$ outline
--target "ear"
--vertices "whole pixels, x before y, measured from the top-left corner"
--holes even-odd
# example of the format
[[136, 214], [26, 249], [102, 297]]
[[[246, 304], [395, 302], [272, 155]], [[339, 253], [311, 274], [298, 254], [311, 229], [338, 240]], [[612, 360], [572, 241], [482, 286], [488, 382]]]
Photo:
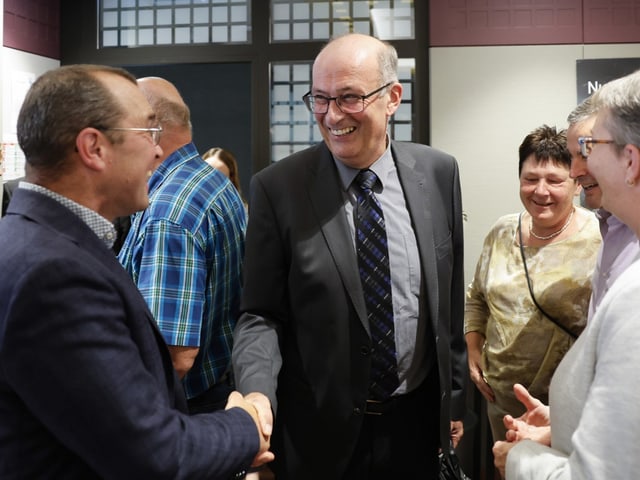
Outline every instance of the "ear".
[[403, 87], [399, 82], [395, 82], [390, 86], [389, 97], [389, 101], [387, 104], [387, 115], [390, 116], [394, 114], [400, 106], [402, 95]]
[[626, 144], [623, 149], [623, 158], [626, 163], [625, 180], [627, 184], [631, 186], [640, 182], [640, 149], [638, 146], [631, 144]]
[[111, 144], [102, 131], [89, 127], [80, 131], [76, 138], [76, 150], [82, 162], [88, 169], [96, 171], [102, 171], [108, 164], [108, 160], [107, 155], [111, 148]]

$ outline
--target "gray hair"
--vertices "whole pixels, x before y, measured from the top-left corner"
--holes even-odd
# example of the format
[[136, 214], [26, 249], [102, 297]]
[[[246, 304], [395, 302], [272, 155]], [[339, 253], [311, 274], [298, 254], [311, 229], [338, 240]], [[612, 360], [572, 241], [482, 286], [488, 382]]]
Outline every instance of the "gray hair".
[[596, 113], [593, 103], [592, 96], [589, 96], [576, 106], [568, 116], [567, 119], [568, 124], [571, 126], [581, 123], [585, 121]]
[[383, 46], [380, 50], [378, 56], [378, 60], [380, 67], [381, 83], [385, 84], [398, 81], [398, 76], [397, 72], [398, 64], [398, 55], [394, 46], [387, 42], [382, 42]]
[[630, 144], [640, 147], [640, 69], [633, 73], [609, 82], [602, 86], [593, 96], [593, 102], [599, 114], [603, 114], [605, 125], [612, 135], [613, 139], [618, 146]]

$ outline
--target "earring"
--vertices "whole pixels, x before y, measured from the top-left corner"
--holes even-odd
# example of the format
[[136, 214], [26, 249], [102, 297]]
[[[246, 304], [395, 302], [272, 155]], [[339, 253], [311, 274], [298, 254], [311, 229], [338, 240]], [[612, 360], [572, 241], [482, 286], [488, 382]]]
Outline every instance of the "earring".
[[630, 187], [635, 185], [635, 181], [630, 179], [627, 179], [626, 182], [629, 187], [630, 185]]

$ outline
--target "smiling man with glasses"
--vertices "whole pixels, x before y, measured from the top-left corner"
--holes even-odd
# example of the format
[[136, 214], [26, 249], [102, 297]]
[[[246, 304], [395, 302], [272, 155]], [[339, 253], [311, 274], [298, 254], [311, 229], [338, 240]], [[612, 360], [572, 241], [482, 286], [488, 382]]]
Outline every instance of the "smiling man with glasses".
[[[173, 479], [238, 479], [249, 466], [272, 459], [256, 408], [270, 414], [265, 396], [255, 394], [244, 398], [234, 392], [224, 412], [191, 416], [169, 354], [144, 299], [110, 249], [114, 239], [113, 218], [131, 214], [148, 206], [148, 180], [162, 149], [149, 140], [158, 138], [160, 127], [123, 127], [154, 124], [156, 115], [131, 75], [120, 68], [90, 65], [67, 65], [44, 73], [31, 85], [18, 116], [17, 137], [26, 159], [26, 177], [15, 191], [6, 215], [0, 222], [0, 479], [62, 478], [69, 480], [108, 478]], [[115, 141], [103, 130], [90, 125], [103, 125], [111, 121], [127, 134]]]
[[403, 88], [397, 77], [397, 54], [392, 45], [363, 34], [347, 34], [330, 41], [314, 60], [311, 90], [302, 98], [316, 120], [324, 142], [272, 164], [253, 177], [245, 259], [241, 315], [234, 336], [233, 364], [240, 391], [261, 391], [269, 396], [277, 414], [273, 440], [276, 478], [281, 480], [437, 478], [439, 447], [449, 452], [450, 440], [455, 444], [461, 438], [467, 365], [462, 331], [464, 295], [461, 199], [457, 163], [452, 156], [423, 145], [393, 141], [387, 133], [389, 120], [400, 106]]

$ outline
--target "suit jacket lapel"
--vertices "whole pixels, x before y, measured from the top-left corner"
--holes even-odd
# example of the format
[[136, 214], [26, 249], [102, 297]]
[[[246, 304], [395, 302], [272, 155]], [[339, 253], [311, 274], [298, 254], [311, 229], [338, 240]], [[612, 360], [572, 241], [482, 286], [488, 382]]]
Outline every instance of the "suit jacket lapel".
[[[437, 190], [429, 188], [429, 184], [434, 179], [428, 179], [424, 172], [416, 169], [416, 159], [408, 152], [403, 151], [397, 152], [398, 148], [403, 150], [401, 145], [392, 142], [392, 152], [395, 160], [399, 178], [402, 185], [409, 212], [411, 217], [421, 259], [421, 263], [423, 270], [422, 275], [423, 283], [427, 279], [439, 278], [437, 274], [437, 266], [432, 216], [429, 201], [430, 192]], [[430, 282], [423, 286], [427, 302], [430, 307], [429, 314], [432, 324], [437, 327], [438, 293], [439, 286], [437, 282]]]
[[308, 178], [308, 190], [312, 206], [323, 235], [333, 258], [337, 269], [341, 277], [347, 293], [364, 328], [369, 334], [369, 327], [360, 279], [358, 272], [357, 260], [354, 249], [349, 227], [344, 211], [344, 199], [338, 174], [336, 170], [332, 156], [323, 143], [321, 146], [322, 152]]

